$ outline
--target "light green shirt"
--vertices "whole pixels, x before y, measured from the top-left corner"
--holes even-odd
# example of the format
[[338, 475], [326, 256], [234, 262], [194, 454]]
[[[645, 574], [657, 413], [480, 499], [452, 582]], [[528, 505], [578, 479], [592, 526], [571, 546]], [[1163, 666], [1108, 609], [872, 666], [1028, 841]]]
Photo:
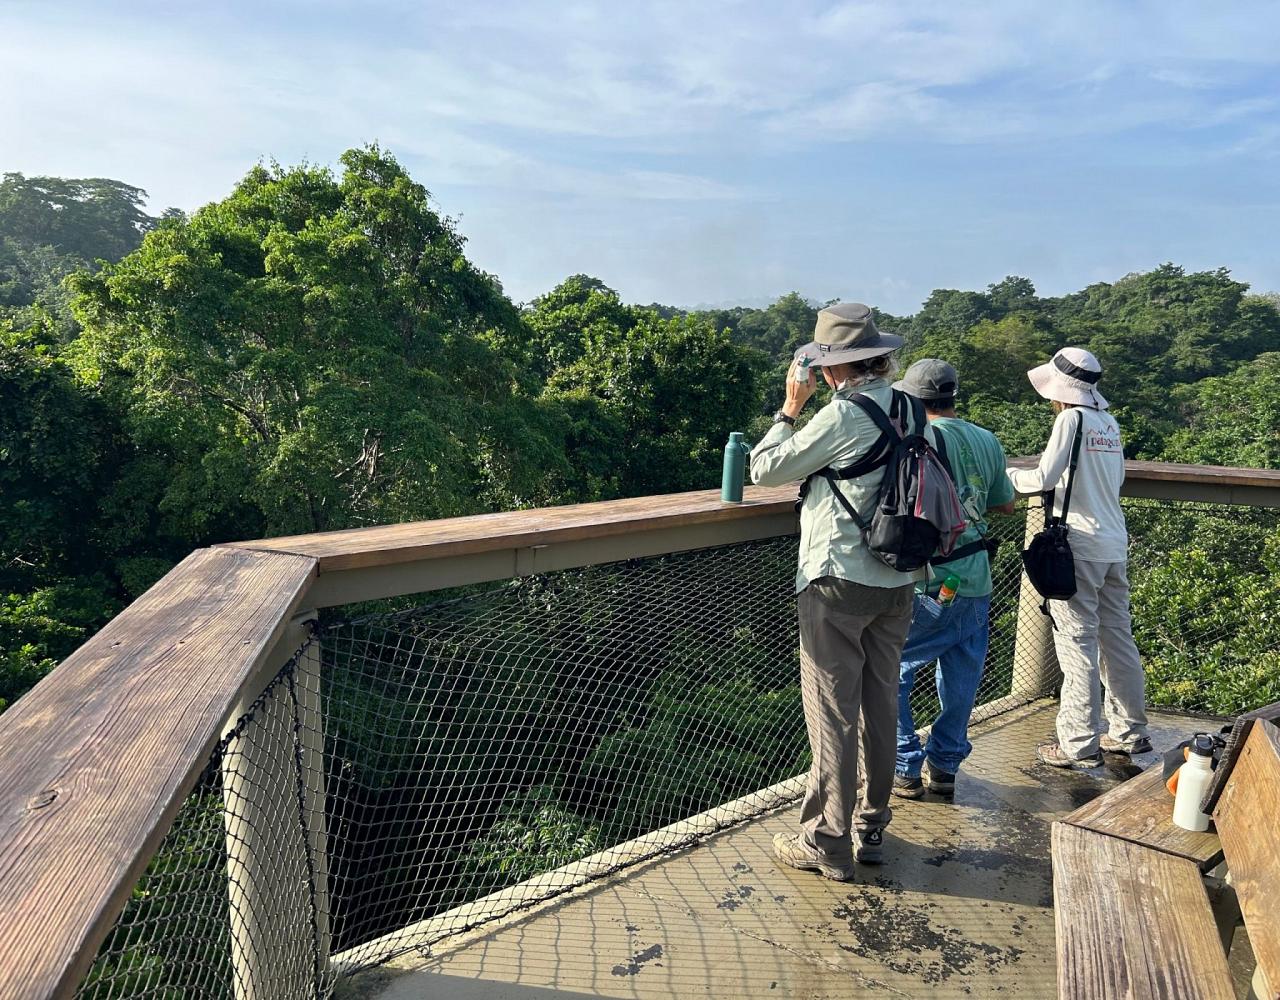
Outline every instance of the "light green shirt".
[[[931, 421], [932, 428], [942, 436], [960, 500], [970, 521], [970, 525], [956, 544], [957, 548], [980, 538], [979, 525], [984, 533], [987, 529], [985, 513], [988, 507], [1003, 505], [1014, 499], [1014, 489], [1005, 471], [1006, 463], [1004, 450], [992, 432], [958, 418], [940, 417]], [[978, 597], [990, 594], [992, 590], [991, 568], [987, 554], [983, 551], [953, 562], [934, 567], [931, 586], [935, 586], [952, 573], [961, 578], [958, 596]]]
[[[855, 390], [842, 390], [798, 432], [784, 423], [776, 423], [752, 451], [750, 468], [753, 483], [763, 486], [781, 486], [804, 478], [828, 466], [841, 470], [864, 456], [881, 435], [873, 421], [857, 406], [839, 399]], [[831, 484], [821, 477], [814, 479], [800, 513], [801, 535], [796, 590], [803, 591], [812, 581], [828, 576], [881, 588], [900, 587], [925, 578], [925, 570], [905, 574], [889, 568], [866, 550], [858, 527], [831, 492]], [[867, 517], [871, 515], [884, 472], [883, 468], [858, 479], [842, 481], [839, 487], [853, 507]], [[887, 411], [892, 393], [886, 380], [875, 379], [856, 388]]]

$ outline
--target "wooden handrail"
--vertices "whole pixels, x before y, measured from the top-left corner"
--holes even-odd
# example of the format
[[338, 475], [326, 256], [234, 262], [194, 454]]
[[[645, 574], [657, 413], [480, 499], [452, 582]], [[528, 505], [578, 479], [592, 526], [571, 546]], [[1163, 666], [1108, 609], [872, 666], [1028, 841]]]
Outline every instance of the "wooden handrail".
[[[372, 567], [615, 536], [672, 527], [723, 522], [789, 513], [796, 497], [796, 485], [773, 488], [747, 487], [742, 504], [726, 503], [713, 490], [453, 518], [239, 542], [234, 547], [305, 555], [317, 559], [321, 573]], [[1174, 482], [1189, 488], [1237, 487], [1280, 490], [1280, 471], [1126, 461], [1126, 484]], [[1034, 466], [1036, 457], [1013, 459], [1011, 465]]]
[[301, 554], [317, 559], [321, 573], [406, 562], [601, 538], [680, 526], [728, 522], [790, 511], [796, 497], [795, 485], [776, 488], [747, 487], [742, 504], [721, 502], [719, 491], [710, 490], [388, 525], [234, 543], [236, 547]]
[[105, 936], [210, 755], [226, 715], [275, 644], [315, 576], [315, 560], [301, 556], [229, 549], [204, 549], [191, 555], [0, 716], [0, 997], [12, 1000], [68, 996], [79, 986]]

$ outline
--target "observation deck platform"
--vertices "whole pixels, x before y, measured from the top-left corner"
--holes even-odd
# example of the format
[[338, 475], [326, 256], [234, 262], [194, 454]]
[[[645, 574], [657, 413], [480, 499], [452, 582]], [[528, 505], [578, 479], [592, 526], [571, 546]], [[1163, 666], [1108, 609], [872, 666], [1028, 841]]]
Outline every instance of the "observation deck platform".
[[[426, 955], [409, 954], [343, 985], [339, 994], [395, 1000], [446, 997], [462, 1000], [549, 1000], [554, 997], [793, 997], [814, 1000], [855, 996], [1052, 998], [1057, 994], [1050, 824], [1146, 766], [1158, 765], [1157, 753], [1126, 760], [1108, 756], [1106, 767], [1090, 772], [1065, 772], [1037, 763], [1034, 748], [1052, 732], [1057, 702], [1039, 701], [973, 727], [973, 754], [960, 774], [953, 802], [929, 794], [923, 801], [894, 800], [895, 819], [886, 834], [886, 863], [858, 867], [856, 882], [841, 884], [779, 865], [771, 853], [772, 836], [796, 829], [798, 803], [437, 945]], [[1156, 712], [1150, 715], [1157, 752], [1210, 724], [1197, 718]], [[1247, 977], [1248, 961], [1240, 961], [1235, 975]]]

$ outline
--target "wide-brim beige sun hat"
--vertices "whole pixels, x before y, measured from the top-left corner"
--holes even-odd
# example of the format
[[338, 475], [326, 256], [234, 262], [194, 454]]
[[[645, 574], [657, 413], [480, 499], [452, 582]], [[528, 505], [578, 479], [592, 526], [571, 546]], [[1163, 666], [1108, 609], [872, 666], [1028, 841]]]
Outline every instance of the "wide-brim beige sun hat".
[[1102, 367], [1095, 355], [1085, 349], [1068, 347], [1058, 351], [1050, 361], [1028, 371], [1028, 378], [1038, 394], [1047, 399], [1064, 403], [1107, 409], [1109, 404], [1096, 387], [1102, 375]]
[[870, 308], [862, 303], [840, 303], [821, 310], [817, 315], [814, 340], [795, 351], [794, 360], [808, 357], [810, 367], [815, 368], [857, 362], [892, 352], [904, 345], [903, 337], [880, 332], [876, 326]]

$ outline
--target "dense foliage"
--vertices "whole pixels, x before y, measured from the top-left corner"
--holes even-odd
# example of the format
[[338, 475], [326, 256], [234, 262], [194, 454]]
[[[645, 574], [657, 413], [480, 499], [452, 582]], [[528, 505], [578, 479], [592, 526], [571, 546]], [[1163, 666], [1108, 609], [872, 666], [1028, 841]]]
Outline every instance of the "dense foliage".
[[[345, 153], [340, 168], [257, 166], [222, 200], [193, 213], [146, 214], [143, 190], [116, 181], [4, 175], [0, 189], [0, 593], [7, 594], [0, 624], [0, 702], [12, 699], [193, 547], [235, 538], [711, 487], [729, 430], [761, 434], [779, 401], [789, 352], [810, 337], [818, 306], [791, 292], [770, 306], [690, 313], [664, 306], [629, 306], [599, 278], [576, 274], [522, 308], [467, 259], [457, 229], [393, 158], [375, 147]], [[1010, 453], [1033, 453], [1045, 439], [1052, 415], [1031, 391], [1022, 372], [1068, 342], [1100, 355], [1132, 457], [1278, 467], [1280, 455], [1280, 317], [1275, 298], [1252, 295], [1225, 270], [1191, 273], [1167, 264], [1066, 296], [1040, 298], [1027, 278], [1009, 277], [981, 291], [937, 289], [912, 317], [877, 314], [882, 326], [908, 338], [903, 363], [926, 354], [947, 357], [961, 372], [961, 412], [998, 432]]]

